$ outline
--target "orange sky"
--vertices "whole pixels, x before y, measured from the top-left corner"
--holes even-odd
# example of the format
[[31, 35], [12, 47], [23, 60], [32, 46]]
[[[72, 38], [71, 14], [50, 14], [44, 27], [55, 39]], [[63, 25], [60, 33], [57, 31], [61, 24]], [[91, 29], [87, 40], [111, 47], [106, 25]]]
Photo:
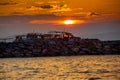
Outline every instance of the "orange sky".
[[88, 15], [93, 12], [95, 13], [102, 14], [120, 14], [120, 5], [119, 7], [120, 3], [120, 0], [72, 0], [74, 1], [70, 0], [1, 0], [0, 3], [0, 16], [9, 15], [29, 15], [48, 14], [61, 15], [61, 16], [65, 15], [69, 16], [67, 15], [74, 16], [80, 16], [84, 14], [84, 15]]
[[73, 0], [75, 1], [69, 0], [51, 0], [53, 1], [49, 0], [1, 0], [0, 3], [0, 16], [13, 16], [13, 15], [17, 16], [21, 16], [32, 15], [32, 16], [37, 15], [43, 15], [43, 14], [59, 16], [64, 16], [71, 17], [69, 16], [76, 17], [81, 17], [81, 19], [86, 19], [86, 23], [88, 19], [89, 21], [87, 22], [102, 21], [109, 19], [107, 18], [114, 19], [120, 19], [120, 0]]

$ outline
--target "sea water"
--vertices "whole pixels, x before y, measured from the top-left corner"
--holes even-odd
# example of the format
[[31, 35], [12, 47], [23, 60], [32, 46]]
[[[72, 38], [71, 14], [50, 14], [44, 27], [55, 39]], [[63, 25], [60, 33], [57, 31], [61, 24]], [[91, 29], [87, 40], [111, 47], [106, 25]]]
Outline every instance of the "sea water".
[[107, 55], [103, 56], [75, 56], [57, 57], [44, 57], [26, 58], [8, 58], [0, 59], [0, 80], [120, 80], [120, 55]]

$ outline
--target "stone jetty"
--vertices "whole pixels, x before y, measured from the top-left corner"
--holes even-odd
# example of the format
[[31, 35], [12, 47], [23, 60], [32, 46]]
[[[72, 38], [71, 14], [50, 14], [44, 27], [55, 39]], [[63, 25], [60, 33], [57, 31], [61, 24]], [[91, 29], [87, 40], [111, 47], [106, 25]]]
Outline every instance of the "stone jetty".
[[64, 56], [81, 55], [119, 55], [120, 53], [120, 40], [116, 41], [101, 41], [98, 39], [82, 39], [79, 37], [74, 37], [71, 33], [65, 32], [61, 32], [53, 31], [55, 32], [51, 32], [48, 34], [39, 34], [33, 33], [25, 35], [20, 35], [15, 37], [17, 38], [12, 42], [0, 42], [0, 58], [18, 57], [34, 57], [51, 56]]

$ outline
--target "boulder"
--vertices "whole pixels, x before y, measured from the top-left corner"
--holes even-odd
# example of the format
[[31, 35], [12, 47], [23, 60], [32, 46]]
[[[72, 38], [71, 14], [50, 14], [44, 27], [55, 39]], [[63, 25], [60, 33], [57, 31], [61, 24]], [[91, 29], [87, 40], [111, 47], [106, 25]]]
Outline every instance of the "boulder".
[[72, 47], [72, 51], [77, 53], [78, 51], [79, 53], [79, 48], [77, 47], [73, 48]]

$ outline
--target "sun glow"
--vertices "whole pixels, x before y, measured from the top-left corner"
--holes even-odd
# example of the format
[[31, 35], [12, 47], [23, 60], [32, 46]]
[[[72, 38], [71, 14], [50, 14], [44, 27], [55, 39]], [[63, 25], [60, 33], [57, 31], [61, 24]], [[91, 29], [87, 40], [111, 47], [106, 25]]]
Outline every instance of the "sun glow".
[[68, 25], [81, 24], [86, 22], [83, 20], [72, 20], [68, 19], [70, 20], [65, 20], [61, 23], [63, 24]]
[[76, 23], [73, 21], [75, 20], [66, 20], [65, 19], [64, 24], [68, 25]]

